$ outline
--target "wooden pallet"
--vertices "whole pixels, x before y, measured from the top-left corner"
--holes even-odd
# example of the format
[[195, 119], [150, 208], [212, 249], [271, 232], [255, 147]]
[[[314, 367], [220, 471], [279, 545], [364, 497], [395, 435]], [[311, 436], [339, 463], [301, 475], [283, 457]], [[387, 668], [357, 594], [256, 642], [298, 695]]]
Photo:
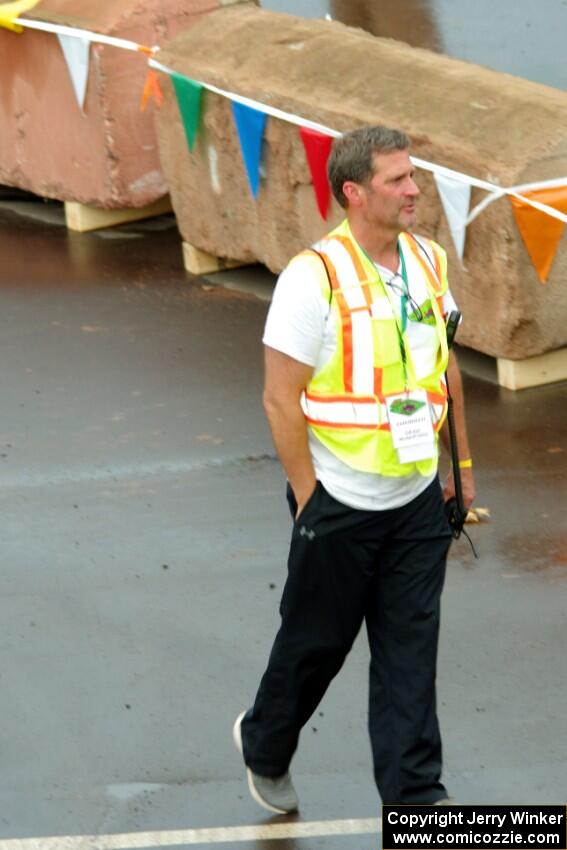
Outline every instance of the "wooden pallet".
[[567, 380], [567, 348], [561, 349], [523, 360], [510, 360], [502, 358], [497, 358], [497, 372], [499, 385], [510, 390], [519, 390]]
[[79, 232], [85, 232], [112, 227], [122, 224], [140, 220], [171, 212], [172, 208], [170, 199], [168, 195], [151, 204], [138, 208], [116, 209], [101, 209], [74, 202], [65, 202], [65, 214], [67, 229]]
[[250, 264], [240, 261], [227, 259], [210, 254], [187, 242], [183, 242], [183, 256], [185, 269], [192, 274], [198, 276], [212, 273], [228, 269], [241, 267]]

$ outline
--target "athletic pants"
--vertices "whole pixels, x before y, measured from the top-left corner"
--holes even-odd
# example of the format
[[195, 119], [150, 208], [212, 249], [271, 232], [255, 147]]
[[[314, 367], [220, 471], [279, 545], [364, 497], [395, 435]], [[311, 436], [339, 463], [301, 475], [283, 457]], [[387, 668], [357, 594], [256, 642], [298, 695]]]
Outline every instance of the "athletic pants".
[[[400, 508], [381, 511], [354, 510], [333, 499], [320, 482], [293, 527], [287, 578], [280, 606], [281, 622], [254, 704], [241, 723], [245, 761], [254, 773], [272, 778], [287, 772], [302, 729], [318, 705], [334, 676], [339, 672], [364, 620], [371, 654], [369, 677], [369, 727], [376, 783], [383, 803], [430, 804], [448, 795], [440, 780], [442, 760], [435, 691], [440, 601], [451, 534], [444, 515], [441, 487], [437, 477], [418, 498]], [[297, 505], [288, 485], [288, 499], [293, 516]]]

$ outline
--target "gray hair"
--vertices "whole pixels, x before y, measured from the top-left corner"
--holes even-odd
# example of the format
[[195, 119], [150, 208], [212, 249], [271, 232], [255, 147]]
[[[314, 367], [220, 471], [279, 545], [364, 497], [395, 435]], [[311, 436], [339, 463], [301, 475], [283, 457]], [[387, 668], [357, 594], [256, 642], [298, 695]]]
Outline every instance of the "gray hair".
[[373, 154], [377, 154], [409, 149], [411, 143], [409, 137], [403, 132], [383, 126], [368, 126], [349, 132], [334, 140], [327, 168], [328, 175], [333, 194], [338, 203], [344, 208], [348, 207], [348, 202], [343, 192], [343, 184], [347, 181], [363, 184], [370, 180], [374, 172], [373, 163]]

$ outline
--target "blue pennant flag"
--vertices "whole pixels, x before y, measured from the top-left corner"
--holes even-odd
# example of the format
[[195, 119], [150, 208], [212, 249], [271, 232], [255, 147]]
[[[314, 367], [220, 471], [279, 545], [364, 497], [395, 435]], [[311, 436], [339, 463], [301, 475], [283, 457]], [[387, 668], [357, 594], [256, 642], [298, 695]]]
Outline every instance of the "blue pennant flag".
[[261, 157], [263, 137], [267, 114], [232, 100], [232, 108], [242, 153], [252, 194], [256, 198], [259, 187], [260, 176], [259, 172]]

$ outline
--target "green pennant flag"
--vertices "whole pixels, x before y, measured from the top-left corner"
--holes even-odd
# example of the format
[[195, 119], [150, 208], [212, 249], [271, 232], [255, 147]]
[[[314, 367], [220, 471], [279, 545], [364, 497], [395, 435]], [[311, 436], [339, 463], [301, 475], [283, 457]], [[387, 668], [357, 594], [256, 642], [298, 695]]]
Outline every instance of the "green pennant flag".
[[178, 104], [190, 150], [192, 151], [200, 122], [202, 97], [203, 86], [188, 78], [178, 74], [172, 73], [172, 80], [176, 95]]

